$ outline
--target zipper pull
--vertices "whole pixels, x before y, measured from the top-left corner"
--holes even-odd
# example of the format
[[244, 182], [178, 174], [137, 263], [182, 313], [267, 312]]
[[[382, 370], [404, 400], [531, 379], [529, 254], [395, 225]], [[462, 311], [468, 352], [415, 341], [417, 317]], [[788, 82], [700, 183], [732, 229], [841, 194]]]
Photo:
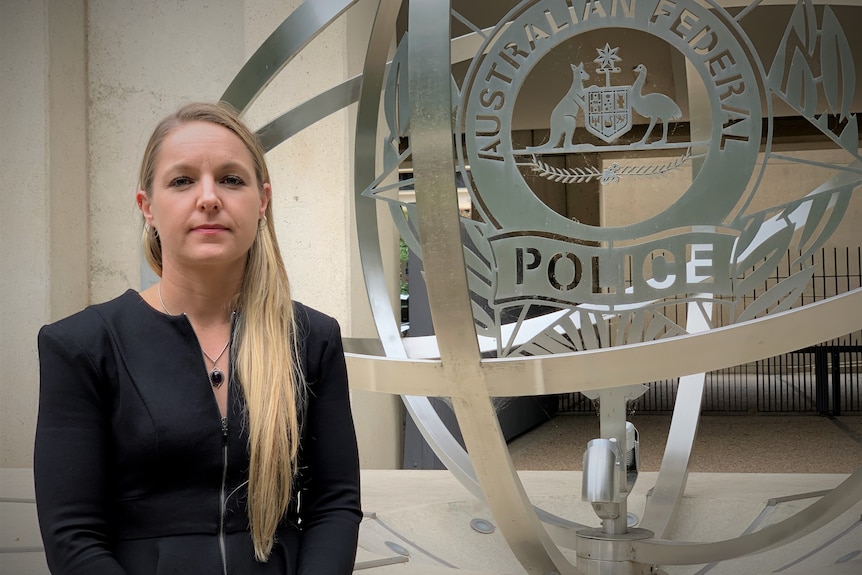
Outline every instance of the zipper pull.
[[222, 441], [223, 445], [226, 445], [228, 441], [228, 418], [222, 416], [221, 421]]

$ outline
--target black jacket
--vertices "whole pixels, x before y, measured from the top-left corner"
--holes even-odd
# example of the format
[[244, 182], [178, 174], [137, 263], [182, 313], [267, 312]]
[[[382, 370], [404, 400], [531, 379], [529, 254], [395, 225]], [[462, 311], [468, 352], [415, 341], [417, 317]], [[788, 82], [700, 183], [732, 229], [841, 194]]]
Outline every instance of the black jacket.
[[358, 455], [348, 397], [347, 376], [337, 321], [298, 303], [295, 308], [302, 363], [309, 393], [302, 421], [298, 511], [294, 504], [278, 529], [274, 549], [268, 563], [255, 562], [246, 509], [248, 456], [241, 389], [233, 376], [228, 392], [227, 431], [223, 427], [196, 336], [186, 316], [169, 316], [152, 309], [136, 292], [130, 290], [118, 298], [44, 327], [39, 334], [41, 384], [34, 467], [38, 515], [49, 566], [53, 574], [120, 575], [216, 574], [225, 572], [235, 574], [346, 575], [352, 572], [360, 519]]

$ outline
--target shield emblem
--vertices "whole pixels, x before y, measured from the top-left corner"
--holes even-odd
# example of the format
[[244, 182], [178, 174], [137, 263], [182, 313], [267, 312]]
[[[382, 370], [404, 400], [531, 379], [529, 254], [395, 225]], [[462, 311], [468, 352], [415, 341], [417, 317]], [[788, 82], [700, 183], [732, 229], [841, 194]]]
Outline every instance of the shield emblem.
[[611, 86], [603, 87], [591, 86], [587, 91], [587, 103], [588, 107], [586, 127], [588, 131], [608, 143], [612, 142], [632, 128], [632, 113], [629, 101], [630, 86]]

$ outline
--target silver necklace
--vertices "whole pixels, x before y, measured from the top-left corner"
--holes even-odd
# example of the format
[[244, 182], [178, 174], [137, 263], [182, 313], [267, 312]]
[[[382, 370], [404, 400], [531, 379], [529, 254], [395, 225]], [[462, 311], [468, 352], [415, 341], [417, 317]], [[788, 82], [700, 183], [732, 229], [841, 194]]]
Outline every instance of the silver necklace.
[[[229, 346], [230, 342], [230, 338], [226, 343], [214, 360], [201, 346], [199, 346], [204, 356], [211, 362], [213, 366], [209, 373], [209, 378], [211, 385], [215, 388], [219, 388], [225, 380], [223, 372], [218, 368], [217, 363], [221, 358]], [[161, 285], [158, 281], [157, 290], [159, 300], [166, 314], [171, 315], [175, 315], [168, 310], [163, 300], [161, 292]]]
[[224, 381], [224, 376], [221, 370], [217, 367], [217, 363], [229, 346], [230, 340], [228, 341], [215, 359], [211, 358], [201, 346], [201, 350], [206, 358], [210, 360], [213, 365], [212, 369], [209, 373], [210, 384], [215, 388], [219, 388]]

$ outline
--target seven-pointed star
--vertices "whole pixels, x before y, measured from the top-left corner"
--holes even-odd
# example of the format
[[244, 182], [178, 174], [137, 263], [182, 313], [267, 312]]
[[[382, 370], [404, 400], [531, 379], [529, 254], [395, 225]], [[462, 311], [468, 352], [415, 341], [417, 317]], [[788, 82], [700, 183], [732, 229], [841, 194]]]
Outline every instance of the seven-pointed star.
[[605, 47], [596, 50], [600, 56], [593, 61], [599, 63], [602, 69], [613, 69], [615, 61], [619, 61], [622, 59], [616, 54], [619, 47], [611, 48], [607, 42]]

